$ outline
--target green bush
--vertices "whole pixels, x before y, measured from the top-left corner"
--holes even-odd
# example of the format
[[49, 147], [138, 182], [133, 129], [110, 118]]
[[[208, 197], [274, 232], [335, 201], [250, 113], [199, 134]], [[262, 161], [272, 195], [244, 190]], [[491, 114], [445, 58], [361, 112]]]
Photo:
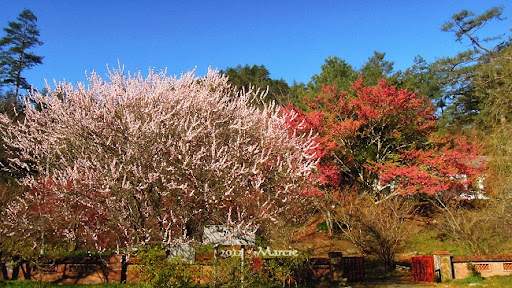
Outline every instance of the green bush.
[[468, 262], [467, 265], [468, 271], [470, 271], [470, 277], [483, 279], [482, 275], [481, 274], [476, 268], [472, 262]]
[[317, 225], [317, 229], [320, 231], [328, 231], [328, 226], [326, 222], [324, 222], [326, 221], [322, 222]]
[[243, 266], [240, 257], [219, 258], [217, 264], [215, 279], [211, 279], [223, 287], [239, 287], [243, 281], [243, 287], [304, 287], [310, 274], [306, 255], [300, 255], [296, 257], [270, 257], [261, 259], [261, 264], [259, 269], [255, 268], [251, 258], [247, 258]]
[[182, 258], [179, 257], [168, 259], [165, 252], [162, 248], [150, 248], [146, 249], [143, 249], [138, 252], [138, 256], [141, 261], [140, 265], [141, 269], [141, 281], [145, 287], [158, 288], [185, 287], [194, 287], [192, 280], [197, 279], [200, 275], [196, 266], [185, 262]]

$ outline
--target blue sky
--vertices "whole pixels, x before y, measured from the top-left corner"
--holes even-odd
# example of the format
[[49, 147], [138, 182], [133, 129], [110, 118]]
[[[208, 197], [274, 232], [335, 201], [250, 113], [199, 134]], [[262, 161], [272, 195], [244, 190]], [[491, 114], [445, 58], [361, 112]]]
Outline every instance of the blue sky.
[[[449, 56], [468, 48], [468, 43], [456, 43], [453, 34], [440, 31], [441, 25], [455, 13], [465, 8], [479, 14], [494, 6], [505, 6], [504, 15], [507, 20], [489, 27], [487, 34], [510, 33], [512, 14], [512, 0], [429, 0], [356, 0], [308, 1], [304, 0], [288, 1], [276, 0], [254, 1], [232, 0], [201, 1], [197, 0], [181, 1], [90, 0], [86, 1], [64, 0], [0, 0], [0, 27], [6, 27], [8, 21], [13, 21], [23, 9], [31, 9], [37, 17], [43, 45], [33, 51], [45, 57], [42, 64], [23, 74], [37, 88], [43, 88], [45, 78], [51, 82], [65, 79], [73, 83], [86, 81], [85, 72], [95, 70], [102, 76], [107, 74], [106, 64], [116, 68], [118, 60], [130, 71], [147, 71], [151, 67], [159, 70], [167, 68], [169, 75], [179, 74], [197, 67], [197, 73], [202, 76], [209, 66], [220, 69], [248, 64], [265, 65], [275, 79], [282, 78], [288, 82], [308, 82], [313, 74], [320, 72], [320, 68], [327, 56], [338, 56], [358, 69], [376, 51], [386, 53], [386, 59], [395, 62], [395, 70], [403, 70], [412, 65], [415, 56], [420, 55], [429, 62], [441, 57]], [[0, 36], [6, 35], [1, 31]]]

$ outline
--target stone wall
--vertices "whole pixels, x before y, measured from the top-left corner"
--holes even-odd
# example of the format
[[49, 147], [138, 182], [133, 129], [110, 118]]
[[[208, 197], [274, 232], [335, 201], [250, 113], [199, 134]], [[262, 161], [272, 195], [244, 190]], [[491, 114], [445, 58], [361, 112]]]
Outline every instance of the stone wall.
[[[22, 268], [18, 274], [18, 279], [23, 280], [27, 266], [31, 267], [30, 280], [41, 280], [44, 282], [49, 282], [61, 284], [89, 284], [112, 283], [121, 283], [123, 279], [125, 283], [138, 283], [140, 279], [140, 262], [138, 258], [132, 257], [127, 260], [123, 270], [123, 256], [115, 254], [109, 257], [61, 258], [53, 259], [45, 264], [38, 267], [33, 263], [31, 264], [24, 263]], [[329, 253], [329, 258], [311, 258], [309, 263], [306, 267], [310, 268], [311, 275], [311, 279], [316, 281], [321, 280], [339, 280], [347, 278], [350, 281], [364, 281], [365, 276], [364, 263], [364, 257], [343, 257], [341, 253]], [[191, 267], [198, 276], [192, 280], [197, 283], [211, 283], [213, 280], [213, 269], [209, 259], [206, 263], [200, 264], [191, 264]], [[253, 258], [246, 261], [255, 265], [254, 259], [258, 259], [258, 266], [266, 264], [264, 258]], [[7, 263], [8, 277], [12, 279], [13, 267], [13, 263]]]
[[[38, 267], [32, 263], [27, 268], [27, 263], [23, 264], [17, 279], [24, 280], [26, 274], [24, 271], [31, 268], [30, 280], [37, 280], [41, 279], [44, 282], [50, 282], [62, 284], [89, 284], [112, 283], [120, 283], [122, 276], [122, 255], [113, 255], [107, 258], [92, 257], [78, 258], [59, 258]], [[125, 262], [126, 271], [125, 276], [126, 278], [125, 283], [137, 283], [139, 280], [139, 269], [136, 264], [138, 259], [132, 258]], [[13, 269], [12, 264], [7, 263], [8, 276], [12, 278]]]
[[505, 275], [512, 275], [512, 255], [484, 255], [482, 256], [456, 256], [452, 257], [452, 262], [454, 273], [455, 279], [462, 279], [472, 275], [468, 268], [468, 263], [472, 263], [476, 270], [484, 277], [496, 276]]
[[[468, 256], [451, 256], [449, 251], [434, 251], [432, 255], [432, 259], [434, 263], [434, 271], [427, 271], [430, 267], [423, 267], [418, 268], [418, 275], [422, 275], [428, 272], [434, 272], [437, 279], [436, 280], [443, 282], [452, 279], [463, 279], [471, 276], [472, 272], [468, 267], [468, 264], [471, 263], [474, 269], [479, 272], [481, 276], [485, 277], [498, 276], [503, 276], [512, 275], [512, 255], [490, 255]], [[411, 261], [414, 265], [414, 257]]]

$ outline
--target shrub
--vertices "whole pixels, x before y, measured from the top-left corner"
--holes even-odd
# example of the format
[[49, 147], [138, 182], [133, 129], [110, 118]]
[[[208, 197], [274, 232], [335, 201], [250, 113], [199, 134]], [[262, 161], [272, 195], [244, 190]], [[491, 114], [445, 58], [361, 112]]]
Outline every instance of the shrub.
[[149, 248], [138, 253], [138, 256], [141, 260], [141, 282], [145, 284], [146, 287], [159, 288], [182, 287], [188, 287], [195, 285], [191, 282], [200, 276], [195, 265], [191, 265], [181, 258], [177, 257], [170, 259], [167, 257], [164, 250], [160, 248]]

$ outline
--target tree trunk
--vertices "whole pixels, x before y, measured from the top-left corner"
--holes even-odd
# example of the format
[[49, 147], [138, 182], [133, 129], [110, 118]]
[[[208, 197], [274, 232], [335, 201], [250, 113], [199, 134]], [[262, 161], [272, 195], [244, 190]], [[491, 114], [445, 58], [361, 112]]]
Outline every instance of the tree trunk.
[[24, 58], [24, 55], [23, 50], [20, 54], [19, 59], [20, 68], [19, 69], [17, 72], [17, 76], [15, 81], [15, 85], [14, 102], [14, 108], [17, 109], [17, 99], [21, 82], [21, 78], [22, 62]]
[[14, 264], [11, 277], [11, 280], [17, 280], [19, 278], [20, 262], [20, 257], [18, 256], [14, 256], [13, 258]]
[[25, 265], [21, 264], [21, 266], [22, 272], [25, 280], [31, 280], [31, 264], [30, 260], [28, 260], [23, 264]]
[[[0, 268], [2, 276], [4, 280], [9, 280], [8, 271], [7, 273], [7, 268], [4, 262], [0, 262]], [[2, 258], [2, 252], [0, 252], [0, 261], [3, 261], [1, 260]]]

